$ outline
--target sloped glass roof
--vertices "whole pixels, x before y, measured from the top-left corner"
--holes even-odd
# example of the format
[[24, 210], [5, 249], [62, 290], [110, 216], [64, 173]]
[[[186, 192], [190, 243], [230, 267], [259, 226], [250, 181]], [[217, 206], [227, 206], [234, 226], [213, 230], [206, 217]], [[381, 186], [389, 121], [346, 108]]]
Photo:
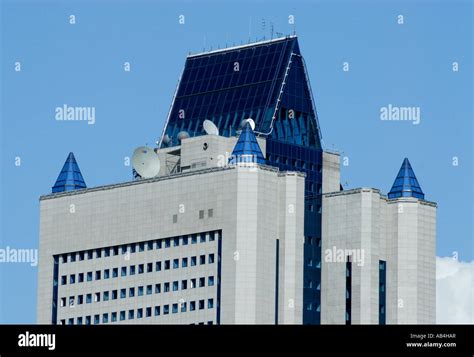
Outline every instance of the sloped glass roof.
[[247, 122], [244, 127], [235, 146], [229, 161], [230, 164], [243, 163], [250, 163], [250, 162], [262, 164], [266, 162], [256, 138], [251, 127], [249, 123]]
[[52, 188], [52, 193], [67, 191], [70, 191], [78, 189], [87, 188], [84, 180], [80, 170], [73, 153], [70, 152], [57, 179], [55, 184]]
[[424, 199], [424, 194], [419, 184], [408, 158], [405, 158], [395, 180], [389, 193], [388, 194], [389, 199], [401, 197], [413, 197], [421, 199]]
[[[272, 130], [272, 117], [282, 117], [274, 109], [283, 110], [287, 113], [289, 109], [298, 112], [298, 118], [291, 124], [291, 131], [285, 132], [286, 137], [298, 144], [306, 146], [320, 147], [316, 118], [311, 101], [309, 85], [307, 84], [297, 39], [294, 35], [279, 39], [195, 55], [187, 57], [184, 70], [171, 108], [164, 132], [171, 140], [166, 143], [161, 142], [163, 146], [173, 146], [179, 144], [177, 137], [179, 132], [186, 131], [192, 136], [205, 134], [202, 126], [203, 120], [208, 119], [214, 122], [223, 136], [234, 136], [239, 129], [243, 119], [252, 118], [256, 124], [255, 132], [261, 134], [265, 133], [281, 141]], [[283, 85], [285, 78], [290, 79], [291, 85]], [[282, 102], [286, 106], [292, 108], [281, 108]], [[293, 141], [293, 135], [299, 138]], [[311, 140], [307, 136], [314, 136]]]

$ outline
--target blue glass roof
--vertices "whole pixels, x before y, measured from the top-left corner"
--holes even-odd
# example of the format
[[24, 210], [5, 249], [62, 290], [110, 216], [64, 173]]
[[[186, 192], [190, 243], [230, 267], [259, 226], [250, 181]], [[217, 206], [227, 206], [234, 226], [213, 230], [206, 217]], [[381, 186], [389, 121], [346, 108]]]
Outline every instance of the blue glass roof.
[[424, 194], [419, 184], [408, 158], [405, 158], [389, 193], [388, 194], [388, 198], [409, 197], [413, 197], [421, 199], [424, 199]]
[[205, 119], [213, 120], [222, 136], [234, 136], [240, 128], [241, 121], [251, 117], [256, 123], [255, 131], [256, 135], [265, 135], [283, 141], [301, 145], [320, 148], [320, 136], [316, 113], [312, 102], [311, 91], [306, 76], [304, 61], [301, 56], [297, 38], [292, 36], [284, 38], [199, 54], [187, 57], [184, 70], [163, 132], [172, 140], [168, 143], [162, 143], [162, 147], [180, 145], [176, 135], [182, 131], [188, 132], [191, 137], [205, 134], [202, 124]]
[[247, 163], [251, 162], [255, 163], [264, 164], [266, 162], [256, 138], [251, 127], [247, 122], [243, 129], [235, 146], [229, 161], [230, 164], [241, 163], [243, 162]]
[[73, 153], [70, 152], [57, 179], [55, 184], [52, 188], [52, 193], [67, 191], [70, 191], [78, 189], [87, 188], [80, 170]]

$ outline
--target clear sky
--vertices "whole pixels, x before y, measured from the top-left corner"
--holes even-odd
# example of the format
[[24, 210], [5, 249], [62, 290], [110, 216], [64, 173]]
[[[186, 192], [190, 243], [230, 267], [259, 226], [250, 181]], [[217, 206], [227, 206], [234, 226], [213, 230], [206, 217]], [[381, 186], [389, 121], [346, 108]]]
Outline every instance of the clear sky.
[[[450, 256], [457, 250], [460, 260], [472, 260], [473, 200], [472, 171], [473, 138], [472, 81], [473, 10], [471, 1], [294, 1], [202, 2], [192, 1], [23, 1], [1, 0], [1, 164], [0, 247], [37, 249], [39, 237], [39, 196], [49, 193], [69, 152], [73, 150], [88, 187], [131, 180], [131, 168], [124, 165], [124, 158], [131, 155], [135, 147], [145, 144], [152, 145], [159, 138], [186, 55], [208, 49], [271, 37], [271, 22], [275, 33], [291, 34], [295, 27], [287, 22], [289, 15], [294, 15], [296, 32], [307, 64], [320, 121], [325, 148], [340, 150], [348, 159], [348, 166], [342, 166], [343, 188], [374, 187], [388, 193], [404, 157], [409, 158], [427, 199], [438, 203], [437, 256]], [[18, 263], [0, 263], [0, 323], [35, 323], [37, 267]], [[62, 105], [96, 107], [95, 124], [55, 120], [55, 108]], [[421, 120], [418, 126], [409, 121], [381, 121], [380, 109], [389, 105], [401, 107], [420, 107]], [[130, 62], [130, 72], [124, 71], [124, 62]], [[184, 15], [185, 24], [179, 24], [179, 15]], [[15, 71], [15, 62], [20, 62], [21, 71]], [[343, 62], [348, 62], [349, 71], [343, 71]], [[75, 24], [70, 24], [70, 15], [75, 15]], [[453, 71], [453, 62], [458, 62], [458, 71]]]

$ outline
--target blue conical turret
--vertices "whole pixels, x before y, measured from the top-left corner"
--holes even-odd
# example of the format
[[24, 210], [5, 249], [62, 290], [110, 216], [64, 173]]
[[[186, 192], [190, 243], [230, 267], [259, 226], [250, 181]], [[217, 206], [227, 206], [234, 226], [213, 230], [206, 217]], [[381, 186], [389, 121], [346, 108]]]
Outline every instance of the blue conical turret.
[[420, 186], [413, 170], [408, 159], [409, 158], [405, 158], [389, 193], [388, 194], [389, 199], [401, 197], [413, 197], [421, 199], [424, 199], [424, 194]]
[[55, 184], [52, 188], [53, 193], [66, 191], [70, 191], [78, 189], [87, 188], [80, 170], [73, 153], [70, 152], [57, 179]]
[[229, 158], [229, 163], [233, 164], [238, 163], [254, 163], [265, 164], [266, 162], [256, 138], [250, 125], [248, 121], [244, 127], [235, 146], [230, 159]]

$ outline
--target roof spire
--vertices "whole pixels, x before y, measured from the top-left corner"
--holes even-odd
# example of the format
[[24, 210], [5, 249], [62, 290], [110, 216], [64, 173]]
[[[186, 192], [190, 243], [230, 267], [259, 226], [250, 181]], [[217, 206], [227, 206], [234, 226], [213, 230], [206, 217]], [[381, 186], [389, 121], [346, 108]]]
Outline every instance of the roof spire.
[[67, 191], [70, 191], [78, 189], [87, 188], [80, 170], [73, 153], [70, 152], [57, 179], [55, 184], [52, 188], [52, 193]]
[[421, 199], [424, 199], [424, 194], [419, 184], [408, 158], [405, 158], [395, 180], [389, 193], [388, 194], [389, 199], [401, 197], [413, 197]]
[[266, 162], [256, 138], [254, 133], [248, 121], [244, 127], [235, 146], [229, 161], [230, 164], [245, 163], [252, 163], [265, 164]]

